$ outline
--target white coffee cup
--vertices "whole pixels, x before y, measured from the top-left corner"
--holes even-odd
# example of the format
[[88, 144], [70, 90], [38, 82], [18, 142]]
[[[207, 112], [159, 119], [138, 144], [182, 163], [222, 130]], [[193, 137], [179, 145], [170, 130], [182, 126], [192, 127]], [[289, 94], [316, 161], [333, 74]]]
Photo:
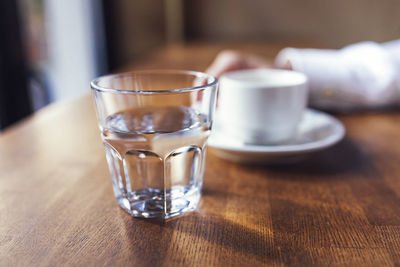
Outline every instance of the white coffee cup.
[[224, 74], [220, 79], [220, 86], [217, 112], [218, 116], [217, 125], [224, 133], [236, 138], [245, 143], [252, 144], [258, 144], [275, 145], [282, 144], [290, 140], [296, 134], [296, 130], [307, 104], [308, 93], [307, 78], [304, 74], [294, 71], [271, 69], [252, 69], [231, 72]]

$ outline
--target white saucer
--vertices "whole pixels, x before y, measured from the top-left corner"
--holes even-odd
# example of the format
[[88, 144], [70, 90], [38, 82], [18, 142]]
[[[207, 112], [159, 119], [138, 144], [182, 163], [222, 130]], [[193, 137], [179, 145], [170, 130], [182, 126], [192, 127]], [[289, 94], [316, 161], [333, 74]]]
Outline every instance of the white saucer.
[[345, 134], [345, 129], [342, 123], [333, 117], [323, 112], [310, 109], [307, 109], [299, 125], [296, 136], [290, 141], [285, 144], [279, 145], [256, 145], [246, 144], [224, 133], [218, 123], [218, 118], [215, 122], [214, 128], [208, 142], [209, 146], [215, 148], [216, 155], [229, 160], [237, 162], [250, 163], [269, 163], [291, 161], [309, 153], [327, 148], [335, 144], [343, 138]]

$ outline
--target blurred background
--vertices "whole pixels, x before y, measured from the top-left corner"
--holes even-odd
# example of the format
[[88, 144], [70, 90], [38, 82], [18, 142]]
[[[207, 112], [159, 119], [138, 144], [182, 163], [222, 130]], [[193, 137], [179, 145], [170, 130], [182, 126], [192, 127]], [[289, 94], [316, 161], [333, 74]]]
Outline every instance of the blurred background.
[[368, 40], [381, 42], [398, 39], [400, 35], [400, 0], [340, 0], [336, 1], [324, 0], [252, 0], [244, 1], [236, 0], [202, 1], [186, 0], [71, 0], [67, 1], [51, 0], [1, 0], [0, 8], [0, 129], [3, 129], [39, 109], [53, 102], [60, 101], [67, 101], [89, 92], [89, 82], [96, 76], [120, 70], [143, 60], [159, 48], [172, 45], [184, 45], [190, 43], [216, 43], [229, 44], [239, 42], [259, 42], [283, 44], [303, 43], [328, 48], [339, 48], [351, 43]]

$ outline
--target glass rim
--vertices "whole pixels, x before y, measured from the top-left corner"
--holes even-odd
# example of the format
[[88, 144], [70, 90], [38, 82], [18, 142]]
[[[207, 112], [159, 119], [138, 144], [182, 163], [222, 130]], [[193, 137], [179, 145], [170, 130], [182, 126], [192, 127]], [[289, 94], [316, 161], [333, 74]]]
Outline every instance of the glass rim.
[[[91, 89], [96, 91], [103, 92], [117, 93], [128, 94], [147, 94], [170, 93], [178, 93], [194, 91], [202, 89], [209, 87], [216, 86], [218, 82], [218, 78], [212, 75], [203, 72], [188, 70], [149, 69], [150, 70], [138, 70], [134, 71], [111, 74], [104, 75], [94, 78], [90, 83]], [[182, 74], [191, 75], [195, 78], [212, 78], [211, 82], [207, 83], [203, 85], [196, 86], [183, 88], [179, 88], [167, 90], [130, 90], [114, 88], [107, 87], [98, 85], [99, 81], [106, 78], [131, 77], [136, 74]]]

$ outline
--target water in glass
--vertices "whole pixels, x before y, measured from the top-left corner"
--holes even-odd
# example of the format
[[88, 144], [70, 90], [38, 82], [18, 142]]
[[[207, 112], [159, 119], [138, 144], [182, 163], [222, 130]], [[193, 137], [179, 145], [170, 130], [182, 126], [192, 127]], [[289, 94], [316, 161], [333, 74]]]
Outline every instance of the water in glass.
[[206, 151], [205, 143], [210, 132], [210, 124], [206, 122], [206, 117], [189, 107], [183, 106], [172, 106], [170, 107], [154, 107], [136, 108], [122, 111], [107, 117], [105, 125], [102, 130], [102, 136], [106, 151], [107, 159], [111, 173], [114, 191], [120, 206], [135, 216], [151, 218], [156, 217], [168, 218], [195, 209], [200, 198]]

